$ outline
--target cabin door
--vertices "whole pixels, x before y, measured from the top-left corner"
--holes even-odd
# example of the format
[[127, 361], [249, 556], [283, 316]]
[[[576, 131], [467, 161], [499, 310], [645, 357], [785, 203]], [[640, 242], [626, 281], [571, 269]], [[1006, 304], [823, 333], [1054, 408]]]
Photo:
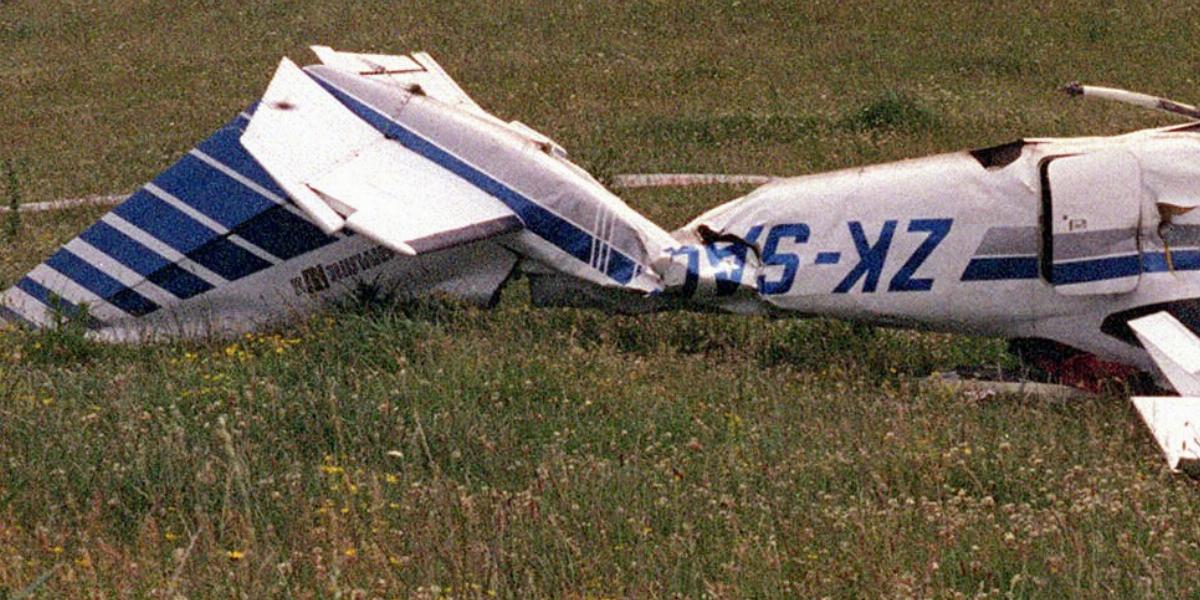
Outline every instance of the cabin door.
[[1135, 291], [1142, 273], [1139, 232], [1142, 203], [1151, 201], [1142, 184], [1141, 170], [1135, 155], [1123, 150], [1112, 150], [1079, 155], [1056, 157], [1043, 161], [1041, 169], [1042, 197], [1042, 228], [1041, 271], [1043, 278], [1054, 286], [1057, 292], [1066, 295], [1120, 294]]

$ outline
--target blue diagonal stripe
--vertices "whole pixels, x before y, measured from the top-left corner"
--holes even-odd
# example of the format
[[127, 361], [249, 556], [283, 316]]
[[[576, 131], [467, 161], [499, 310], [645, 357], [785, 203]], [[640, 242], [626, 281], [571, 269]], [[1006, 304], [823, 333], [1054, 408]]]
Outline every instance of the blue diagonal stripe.
[[134, 316], [142, 316], [159, 309], [157, 304], [135, 292], [120, 282], [63, 247], [46, 261], [46, 265], [125, 312]]
[[143, 276], [147, 276], [170, 262], [166, 259], [103, 221], [98, 221], [83, 232], [78, 237], [128, 268]]
[[[65, 299], [28, 277], [24, 277], [15, 286], [40, 302], [52, 311], [57, 312], [72, 318], [79, 318], [84, 314], [79, 306]], [[91, 329], [97, 329], [105, 325], [104, 323], [87, 314], [86, 326]]]
[[194, 156], [187, 155], [154, 179], [154, 184], [181, 200], [188, 205], [227, 228], [232, 228], [261, 213], [278, 205]]
[[114, 209], [115, 214], [183, 254], [187, 254], [219, 236], [216, 232], [196, 221], [186, 214], [144, 190], [140, 190]]
[[182, 299], [190, 298], [213, 289], [214, 286], [188, 271], [175, 264], [168, 264], [148, 276], [148, 280], [163, 289]]
[[242, 278], [271, 266], [267, 261], [224, 238], [218, 238], [188, 254], [190, 259], [231, 282]]
[[143, 190], [137, 193], [114, 210], [116, 214], [213, 272], [228, 280], [235, 280], [268, 267], [270, 263], [231, 242], [176, 208]]
[[83, 232], [80, 238], [126, 267], [141, 275], [178, 298], [187, 299], [211, 289], [214, 287], [198, 277], [174, 264], [145, 246], [104, 222], [100, 220]]
[[37, 327], [34, 323], [21, 314], [6, 306], [0, 304], [0, 319], [26, 327]]
[[256, 216], [234, 230], [240, 236], [256, 246], [282, 259], [289, 259], [311, 251], [333, 242], [335, 238], [327, 235], [309, 221], [294, 214], [282, 206], [277, 206]]

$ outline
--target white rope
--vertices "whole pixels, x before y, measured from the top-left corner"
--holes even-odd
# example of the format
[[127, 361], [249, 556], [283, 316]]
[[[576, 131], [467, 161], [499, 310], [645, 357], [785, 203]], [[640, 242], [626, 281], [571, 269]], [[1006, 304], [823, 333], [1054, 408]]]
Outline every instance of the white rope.
[[765, 175], [729, 174], [666, 173], [654, 174], [622, 174], [614, 176], [612, 183], [613, 188], [626, 189], [653, 187], [679, 187], [713, 185], [734, 185], [743, 184], [760, 185], [771, 182], [775, 177]]
[[[22, 213], [29, 212], [42, 212], [60, 210], [85, 206], [111, 206], [120, 203], [128, 195], [94, 195], [81, 198], [65, 199], [45, 202], [25, 203], [19, 205], [18, 212]], [[11, 211], [9, 206], [0, 206], [0, 212], [6, 213]]]
[[[620, 174], [613, 178], [612, 187], [620, 189], [630, 189], [652, 187], [682, 187], [712, 185], [761, 185], [775, 180], [774, 176], [746, 174], [653, 173], [640, 174]], [[79, 198], [19, 204], [20, 213], [53, 211], [88, 206], [113, 206], [128, 198], [127, 193], [113, 195], [93, 195]], [[10, 212], [9, 206], [0, 206], [0, 213]]]

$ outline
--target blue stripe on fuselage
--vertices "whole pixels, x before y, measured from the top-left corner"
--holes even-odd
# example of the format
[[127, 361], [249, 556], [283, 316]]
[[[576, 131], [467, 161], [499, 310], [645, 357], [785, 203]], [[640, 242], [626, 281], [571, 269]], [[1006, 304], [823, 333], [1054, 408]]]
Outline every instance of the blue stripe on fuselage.
[[[1053, 280], [1056, 285], [1067, 285], [1131, 277], [1143, 273], [1156, 273], [1174, 271], [1200, 271], [1200, 249], [1172, 250], [1170, 266], [1164, 252], [1152, 252], [1055, 263], [1053, 267]], [[1038, 278], [1038, 258], [1034, 256], [994, 258], [972, 258], [961, 278], [962, 281], [985, 281], [1031, 279]]]
[[1023, 279], [1035, 279], [1038, 275], [1038, 261], [1036, 256], [1020, 256], [1016, 257], [990, 258], [976, 258], [971, 260], [961, 277], [961, 281], [989, 281]]
[[1060, 262], [1053, 265], [1052, 278], [1054, 285], [1065, 285], [1091, 282], [1137, 276], [1142, 272], [1141, 258], [1137, 255], [1128, 255], [1069, 262]]

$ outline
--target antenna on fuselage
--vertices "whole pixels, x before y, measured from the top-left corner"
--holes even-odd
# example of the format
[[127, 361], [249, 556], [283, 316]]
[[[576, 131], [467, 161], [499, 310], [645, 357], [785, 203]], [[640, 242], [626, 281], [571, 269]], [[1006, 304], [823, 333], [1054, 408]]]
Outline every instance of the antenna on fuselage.
[[1072, 82], [1061, 89], [1071, 97], [1079, 96], [1100, 98], [1166, 112], [1194, 120], [1200, 120], [1200, 108], [1168, 99], [1150, 95], [1114, 88], [1084, 85], [1078, 82]]

